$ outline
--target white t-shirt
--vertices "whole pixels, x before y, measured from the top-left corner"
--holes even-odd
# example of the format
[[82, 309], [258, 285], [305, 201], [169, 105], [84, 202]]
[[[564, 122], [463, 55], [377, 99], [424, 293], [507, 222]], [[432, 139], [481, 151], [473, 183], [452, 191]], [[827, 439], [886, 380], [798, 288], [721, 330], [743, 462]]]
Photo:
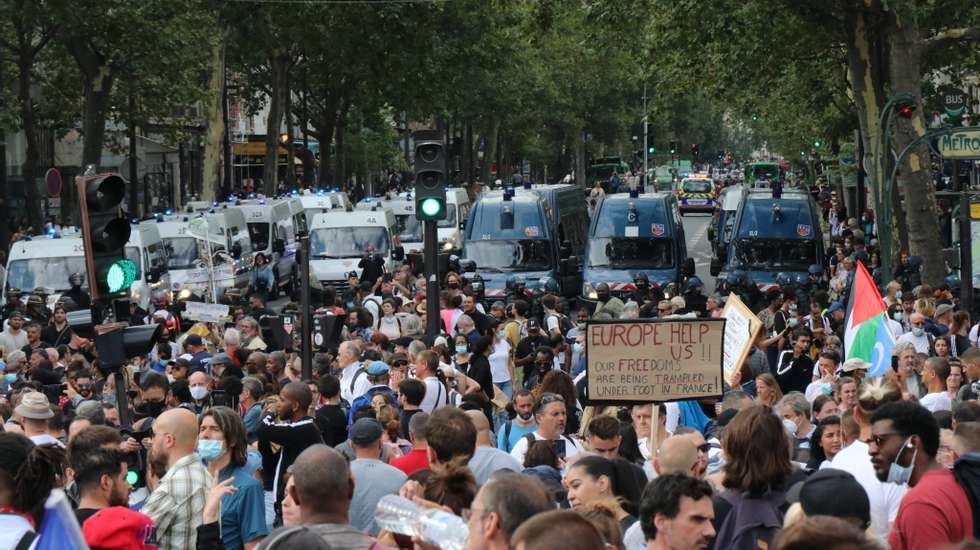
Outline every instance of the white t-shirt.
[[372, 385], [368, 380], [367, 374], [363, 373], [357, 376], [357, 372], [362, 366], [360, 362], [355, 362], [343, 368], [342, 374], [340, 382], [341, 386], [341, 397], [349, 403], [353, 403], [354, 399], [363, 395]]
[[491, 370], [492, 380], [493, 384], [500, 384], [505, 383], [511, 380], [509, 368], [510, 354], [510, 343], [504, 338], [494, 345], [493, 351], [488, 358]]
[[912, 344], [918, 353], [930, 354], [930, 344], [928, 334], [924, 332], [922, 336], [915, 336], [911, 331], [906, 333], [897, 338], [897, 343], [907, 342]]
[[833, 459], [830, 467], [850, 472], [865, 490], [869, 498], [870, 506], [871, 527], [882, 539], [886, 540], [892, 522], [896, 516], [902, 499], [906, 491], [907, 486], [879, 481], [875, 474], [868, 452], [869, 445], [861, 441], [855, 441], [847, 447], [841, 450]]
[[944, 411], [952, 411], [952, 402], [945, 390], [940, 392], [929, 393], [922, 397], [919, 401], [920, 404], [931, 412]]
[[[15, 514], [4, 513], [0, 515], [0, 549], [14, 549], [26, 533], [33, 531], [29, 522], [24, 518]], [[39, 539], [35, 538], [28, 548], [35, 548]]]
[[431, 376], [424, 379], [423, 381], [426, 386], [426, 393], [420, 405], [420, 409], [427, 413], [431, 413], [437, 408], [449, 404], [449, 394], [444, 385], [435, 376]]
[[805, 391], [805, 397], [811, 404], [815, 401], [818, 396], [823, 395], [830, 395], [824, 391], [825, 386], [823, 381], [819, 380], [810, 383], [807, 387]]
[[643, 534], [641, 523], [637, 521], [628, 528], [624, 534], [623, 540], [624, 546], [626, 550], [646, 550], [647, 548], [644, 532]]
[[[524, 463], [524, 458], [528, 448], [528, 439], [523, 437], [515, 443], [510, 453], [522, 466]], [[565, 458], [574, 456], [580, 452], [582, 452], [582, 448], [575, 438], [562, 435], [559, 438], [565, 442]], [[535, 440], [545, 440], [536, 430], [532, 434]]]

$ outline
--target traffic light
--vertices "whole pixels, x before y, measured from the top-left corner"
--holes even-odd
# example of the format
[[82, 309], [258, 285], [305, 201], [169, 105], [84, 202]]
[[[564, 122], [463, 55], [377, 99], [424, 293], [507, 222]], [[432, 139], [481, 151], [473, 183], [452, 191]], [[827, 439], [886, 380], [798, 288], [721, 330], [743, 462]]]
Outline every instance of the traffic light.
[[678, 142], [674, 141], [670, 141], [670, 154], [673, 155], [677, 154], [678, 146]]
[[692, 157], [697, 158], [700, 156], [700, 148], [699, 144], [695, 143], [692, 143], [690, 147]]
[[415, 145], [415, 178], [416, 218], [421, 221], [446, 219], [447, 215], [446, 204], [447, 200], [445, 187], [446, 181], [446, 150], [441, 133], [435, 130], [419, 130], [414, 133]]
[[911, 119], [916, 109], [916, 104], [911, 101], [901, 101], [896, 103], [894, 108], [896, 115], [902, 118]]
[[131, 231], [130, 223], [122, 216], [121, 204], [125, 196], [127, 181], [117, 174], [100, 174], [102, 175], [80, 177], [77, 181], [83, 242], [87, 261], [90, 292], [94, 299], [127, 290], [135, 280], [138, 269], [136, 263], [124, 256], [124, 248], [130, 237]]
[[653, 145], [649, 145], [648, 150], [648, 154], [655, 154], [656, 152], [656, 147]]
[[814, 148], [818, 149], [820, 148], [822, 144], [821, 140], [817, 139], [813, 142]]

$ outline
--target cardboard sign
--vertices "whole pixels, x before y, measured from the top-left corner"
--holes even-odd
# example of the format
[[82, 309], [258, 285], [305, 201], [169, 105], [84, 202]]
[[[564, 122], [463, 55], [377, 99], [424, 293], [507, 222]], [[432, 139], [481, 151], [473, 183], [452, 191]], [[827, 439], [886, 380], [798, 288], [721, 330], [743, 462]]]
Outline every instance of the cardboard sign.
[[721, 316], [726, 320], [723, 353], [723, 367], [725, 379], [730, 380], [733, 373], [737, 372], [741, 367], [751, 349], [752, 344], [763, 324], [759, 318], [740, 300], [736, 294], [732, 293], [728, 297]]
[[[206, 288], [210, 281], [211, 273], [208, 269], [204, 268], [196, 268], [198, 269], [173, 271], [170, 274], [171, 282], [187, 287], [196, 288]], [[219, 288], [231, 288], [235, 286], [235, 276], [234, 267], [230, 265], [222, 265], [214, 268], [214, 274], [215, 286]]]
[[220, 322], [229, 315], [229, 306], [222, 304], [214, 304], [190, 301], [185, 303], [185, 311], [184, 316], [192, 320], [207, 322]]
[[648, 320], [600, 322], [589, 322], [586, 329], [586, 348], [587, 366], [586, 383], [589, 403], [625, 404], [670, 401], [721, 396], [723, 391], [722, 378], [722, 356], [724, 343], [725, 323], [724, 319], [666, 319], [652, 321]]

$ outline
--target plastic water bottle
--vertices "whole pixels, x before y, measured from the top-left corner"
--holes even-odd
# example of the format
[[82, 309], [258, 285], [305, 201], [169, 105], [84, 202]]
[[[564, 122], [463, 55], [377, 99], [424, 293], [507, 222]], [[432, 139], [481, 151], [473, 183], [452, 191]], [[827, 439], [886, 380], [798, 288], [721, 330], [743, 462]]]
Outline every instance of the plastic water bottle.
[[425, 542], [437, 546], [442, 550], [463, 550], [468, 536], [468, 526], [459, 516], [439, 510], [422, 508], [413, 502], [397, 495], [385, 495], [379, 502], [376, 509], [375, 520], [382, 529], [409, 536], [418, 536]]

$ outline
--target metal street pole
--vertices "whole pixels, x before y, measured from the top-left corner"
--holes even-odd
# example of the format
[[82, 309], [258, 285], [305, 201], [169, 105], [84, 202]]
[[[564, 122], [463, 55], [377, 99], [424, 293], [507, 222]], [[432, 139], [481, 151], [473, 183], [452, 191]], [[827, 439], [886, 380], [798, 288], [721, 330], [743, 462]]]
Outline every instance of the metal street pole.
[[426, 284], [426, 335], [432, 339], [439, 335], [441, 318], [439, 297], [440, 287], [438, 269], [439, 259], [437, 221], [433, 220], [426, 220], [423, 227], [424, 247], [424, 273]]
[[298, 235], [300, 245], [297, 251], [300, 274], [300, 292], [301, 332], [301, 357], [302, 375], [304, 379], [312, 379], [312, 309], [309, 279], [309, 233], [304, 231]]
[[959, 216], [960, 282], [960, 309], [973, 315], [973, 301], [972, 244], [970, 202], [970, 193], [965, 189], [960, 193]]
[[646, 179], [648, 172], [648, 158], [649, 152], [648, 137], [648, 120], [647, 97], [647, 86], [644, 82], [643, 103], [643, 172], [641, 178], [641, 184], [645, 187]]

